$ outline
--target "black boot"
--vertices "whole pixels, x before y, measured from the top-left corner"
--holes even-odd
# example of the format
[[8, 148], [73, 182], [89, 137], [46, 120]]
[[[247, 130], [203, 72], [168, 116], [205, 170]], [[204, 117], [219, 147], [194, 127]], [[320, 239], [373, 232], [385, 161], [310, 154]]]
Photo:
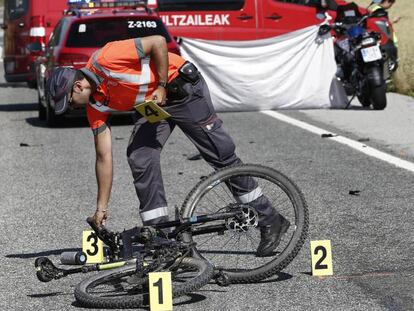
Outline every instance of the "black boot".
[[261, 240], [257, 250], [256, 257], [263, 257], [271, 255], [274, 250], [276, 249], [280, 242], [281, 238], [287, 231], [290, 225], [289, 221], [281, 215], [279, 215], [278, 219], [272, 224], [260, 227], [261, 235]]

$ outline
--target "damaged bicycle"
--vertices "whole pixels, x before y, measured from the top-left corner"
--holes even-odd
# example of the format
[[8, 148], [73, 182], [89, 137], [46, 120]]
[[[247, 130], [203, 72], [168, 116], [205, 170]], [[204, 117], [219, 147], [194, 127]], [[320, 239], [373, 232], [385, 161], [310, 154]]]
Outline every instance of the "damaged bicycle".
[[[151, 272], [171, 272], [173, 297], [175, 298], [197, 290], [212, 280], [223, 286], [239, 283], [253, 283], [271, 277], [286, 267], [296, 256], [306, 240], [309, 224], [309, 218], [307, 206], [304, 196], [296, 184], [283, 174], [272, 168], [253, 164], [243, 164], [218, 170], [203, 179], [190, 191], [180, 209], [176, 209], [176, 219], [151, 226], [139, 226], [120, 232], [113, 232], [104, 227], [96, 227], [90, 217], [87, 221], [97, 236], [105, 243], [107, 251], [107, 262], [99, 264], [86, 264], [73, 268], [59, 268], [48, 258], [40, 257], [35, 260], [36, 274], [40, 281], [47, 282], [80, 273], [92, 274], [76, 286], [74, 293], [76, 300], [83, 306], [98, 308], [133, 308], [149, 305], [149, 286], [148, 277]], [[260, 241], [259, 214], [250, 202], [242, 202], [234, 197], [235, 180], [248, 176], [257, 197], [264, 197], [290, 222], [290, 226], [283, 235], [277, 248], [270, 254], [262, 257], [257, 255], [256, 248]]]

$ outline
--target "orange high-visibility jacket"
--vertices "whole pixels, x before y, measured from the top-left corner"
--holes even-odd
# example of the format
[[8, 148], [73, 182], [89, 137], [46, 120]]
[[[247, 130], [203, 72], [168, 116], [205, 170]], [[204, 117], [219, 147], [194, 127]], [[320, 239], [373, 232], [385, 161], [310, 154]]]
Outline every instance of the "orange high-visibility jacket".
[[[158, 79], [156, 67], [153, 59], [143, 53], [141, 42], [140, 38], [111, 42], [107, 44], [101, 49], [95, 52], [88, 62], [83, 71], [90, 72], [96, 77], [93, 79], [99, 83], [96, 92], [92, 95], [95, 102], [91, 102], [87, 107], [87, 115], [89, 123], [95, 135], [102, 131], [106, 127], [105, 123], [110, 113], [116, 111], [127, 111], [132, 110], [134, 105], [143, 102], [148, 99], [158, 86]], [[168, 83], [178, 75], [178, 69], [184, 64], [185, 60], [176, 54], [168, 53], [169, 64], [168, 73]]]

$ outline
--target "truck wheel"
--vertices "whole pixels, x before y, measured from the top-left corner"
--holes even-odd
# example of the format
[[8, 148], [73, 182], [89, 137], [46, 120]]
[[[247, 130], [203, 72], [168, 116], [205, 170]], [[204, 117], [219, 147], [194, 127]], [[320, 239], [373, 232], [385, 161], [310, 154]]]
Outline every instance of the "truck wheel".
[[46, 119], [46, 109], [41, 102], [40, 96], [38, 96], [38, 115], [39, 119], [43, 121], [44, 120]]
[[27, 86], [31, 89], [35, 89], [37, 88], [37, 84], [36, 80], [32, 80], [27, 82]]
[[63, 119], [63, 117], [61, 116], [56, 116], [55, 113], [54, 109], [50, 106], [50, 102], [48, 101], [47, 100], [46, 115], [46, 122], [49, 127], [55, 127], [61, 123]]

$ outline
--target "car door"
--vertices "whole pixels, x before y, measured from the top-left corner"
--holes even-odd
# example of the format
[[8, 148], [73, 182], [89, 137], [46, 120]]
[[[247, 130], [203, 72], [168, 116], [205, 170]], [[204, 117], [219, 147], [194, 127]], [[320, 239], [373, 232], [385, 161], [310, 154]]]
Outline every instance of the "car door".
[[281, 35], [287, 33], [316, 24], [321, 23], [321, 19], [317, 19], [318, 8], [306, 0], [264, 0], [258, 1], [259, 27], [259, 36], [263, 38]]

